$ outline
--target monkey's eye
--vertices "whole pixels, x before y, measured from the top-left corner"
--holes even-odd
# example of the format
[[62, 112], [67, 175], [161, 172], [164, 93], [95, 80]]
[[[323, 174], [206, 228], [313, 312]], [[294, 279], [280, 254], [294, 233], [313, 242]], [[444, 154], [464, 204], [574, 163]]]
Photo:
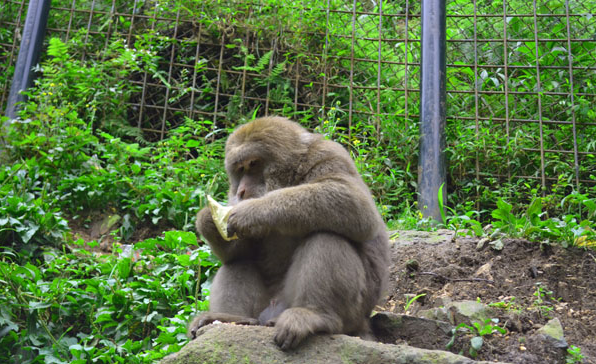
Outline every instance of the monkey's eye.
[[249, 168], [254, 168], [256, 165], [257, 167], [258, 161], [259, 160], [253, 159], [255, 160], [251, 160], [249, 163]]
[[237, 171], [239, 174], [243, 174], [245, 169], [244, 166], [239, 166], [237, 170]]

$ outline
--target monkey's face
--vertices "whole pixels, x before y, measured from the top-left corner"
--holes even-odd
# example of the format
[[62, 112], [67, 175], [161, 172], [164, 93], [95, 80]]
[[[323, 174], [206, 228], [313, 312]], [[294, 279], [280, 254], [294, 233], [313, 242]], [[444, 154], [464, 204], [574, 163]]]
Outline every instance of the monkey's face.
[[298, 125], [283, 118], [263, 118], [241, 126], [229, 137], [226, 146], [226, 154], [225, 163], [230, 182], [229, 203], [236, 204], [244, 200], [260, 197], [271, 191], [296, 184], [295, 175], [300, 161], [313, 139], [312, 135]]
[[244, 200], [263, 196], [267, 192], [267, 188], [264, 177], [265, 161], [257, 157], [251, 157], [232, 164], [228, 171], [230, 178], [230, 192], [229, 200], [230, 204], [236, 204]]

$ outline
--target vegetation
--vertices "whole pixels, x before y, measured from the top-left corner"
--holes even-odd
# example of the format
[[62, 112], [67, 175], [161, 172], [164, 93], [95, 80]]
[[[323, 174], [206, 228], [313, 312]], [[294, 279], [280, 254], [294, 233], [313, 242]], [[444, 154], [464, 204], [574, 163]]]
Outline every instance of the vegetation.
[[505, 328], [498, 326], [499, 320], [495, 318], [483, 320], [485, 322], [473, 322], [471, 326], [465, 323], [461, 323], [452, 330], [452, 338], [446, 347], [450, 348], [454, 343], [457, 335], [467, 334], [471, 336], [470, 341], [469, 354], [472, 358], [476, 358], [484, 343], [483, 337], [489, 336], [495, 334], [499, 334], [503, 335], [507, 334], [507, 330]]
[[0, 301], [0, 324], [3, 329], [0, 339], [0, 361], [7, 363], [86, 363], [91, 362], [114, 363], [150, 363], [168, 353], [177, 352], [186, 341], [186, 325], [189, 315], [206, 308], [198, 283], [207, 279], [218, 264], [204, 247], [198, 247], [196, 236], [191, 232], [170, 231], [163, 237], [145, 240], [134, 245], [134, 251], [125, 253], [120, 248], [112, 255], [98, 256], [76, 246], [84, 242], [75, 242], [73, 251], [46, 250], [41, 258], [19, 263], [18, 254], [6, 249], [2, 254], [0, 265], [0, 280], [3, 286]]
[[[352, 2], [296, 0], [292, 6], [272, 0], [253, 6], [232, 1], [206, 2], [180, 0], [145, 5], [148, 18], [133, 24], [127, 16], [113, 16], [112, 3], [124, 14], [135, 13], [138, 1], [96, 2], [97, 17], [87, 29], [87, 12], [74, 16], [72, 34], [50, 34], [37, 79], [19, 116], [1, 136], [0, 163], [0, 343], [0, 363], [137, 363], [150, 362], [176, 350], [186, 343], [185, 326], [189, 316], [207, 307], [209, 282], [219, 263], [194, 235], [193, 220], [207, 193], [224, 201], [228, 183], [222, 165], [224, 140], [236, 124], [261, 114], [263, 93], [270, 103], [268, 112], [283, 114], [347, 146], [370, 187], [390, 228], [435, 229], [437, 225], [421, 217], [416, 202], [418, 128], [410, 116], [418, 114], [418, 95], [405, 97], [393, 89], [417, 88], [417, 66], [378, 69], [376, 62], [356, 62], [352, 82], [365, 86], [380, 73], [386, 88], [377, 96], [377, 90], [340, 88], [328, 93], [320, 110], [295, 107], [294, 71], [299, 63], [304, 73], [326, 78], [331, 84], [349, 85], [350, 75]], [[536, 89], [535, 69], [520, 67], [507, 76], [499, 69], [476, 70], [468, 66], [448, 69], [448, 85], [461, 90], [479, 81], [485, 91], [502, 91], [506, 84], [520, 92], [514, 101], [521, 106], [508, 114], [503, 100], [492, 94], [450, 94], [448, 135], [449, 193], [444, 202], [447, 212], [440, 225], [463, 234], [485, 236], [494, 249], [502, 248], [505, 237], [523, 237], [546, 244], [595, 246], [596, 188], [592, 182], [578, 191], [568, 159], [551, 160], [544, 172], [558, 179], [543, 190], [537, 175], [540, 159], [533, 152], [540, 134], [536, 123], [511, 124], [509, 129], [484, 119], [476, 127], [456, 117], [472, 115], [469, 106], [479, 101], [491, 118], [536, 119], [541, 115], [566, 115], [595, 120], [589, 96], [578, 96], [572, 109], [567, 99], [557, 102], [547, 93], [543, 103], [550, 108], [540, 111], [526, 91]], [[369, 41], [382, 35], [387, 39], [418, 38], [418, 17], [411, 17], [408, 27], [397, 17], [380, 25], [377, 16], [359, 16], [353, 58], [366, 59], [381, 52], [385, 62], [419, 62], [419, 43]], [[143, 77], [158, 85], [158, 101], [182, 108], [199, 107], [207, 115], [219, 115], [218, 121], [198, 113], [173, 115], [162, 138], [138, 128], [135, 108]], [[97, 241], [84, 242], [77, 234], [91, 226], [97, 213], [121, 215], [120, 223], [108, 234], [114, 243], [112, 255], [98, 254]], [[218, 82], [210, 53], [194, 62], [197, 38], [207, 41], [227, 38], [226, 48], [233, 71]], [[574, 65], [587, 67], [573, 92], [583, 95], [595, 94], [593, 62], [594, 41], [573, 48]], [[503, 21], [474, 28], [469, 16], [447, 28], [450, 40], [503, 32]], [[581, 175], [594, 181], [596, 147], [594, 131], [587, 128], [577, 147], [584, 152]], [[525, 66], [537, 62], [534, 42], [524, 41], [507, 51], [509, 65]], [[152, 16], [193, 19], [200, 30], [192, 36], [177, 37], [170, 26]], [[538, 52], [541, 64], [558, 64], [566, 54], [551, 42], [542, 42]], [[507, 25], [510, 38], [528, 39], [534, 36], [526, 18], [513, 17]], [[546, 91], [569, 92], [567, 76], [547, 73], [541, 78]], [[561, 141], [562, 149], [571, 150], [568, 124], [546, 129], [543, 137]], [[194, 69], [179, 72], [177, 80], [168, 79], [169, 49], [177, 48], [175, 63], [194, 64]], [[566, 29], [546, 23], [551, 17], [539, 18], [543, 38], [567, 38]], [[393, 2], [382, 5], [385, 14], [419, 13], [418, 5]], [[482, 337], [501, 330], [488, 322], [482, 327], [466, 328], [475, 335], [472, 347], [481, 348]], [[12, 74], [5, 49], [0, 47], [0, 85], [7, 85]], [[0, 43], [11, 43], [16, 31], [8, 18], [0, 24]], [[494, 64], [503, 64], [504, 53], [486, 46], [477, 53]], [[450, 13], [473, 14], [473, 4], [458, 0], [449, 2]], [[252, 34], [266, 49], [276, 40], [278, 52], [258, 52], [243, 40]], [[573, 23], [575, 38], [593, 37], [594, 22], [582, 27]], [[549, 293], [537, 287], [536, 308], [548, 310]], [[449, 56], [468, 65], [469, 42]], [[64, 29], [66, 19], [57, 12], [52, 14], [49, 28]], [[16, 3], [0, 4], [0, 19], [14, 14]], [[379, 95], [383, 114], [370, 117], [371, 103]], [[216, 87], [227, 97], [220, 110], [213, 94]], [[358, 12], [374, 12], [373, 3], [358, 2]], [[569, 351], [568, 362], [582, 360], [579, 348]], [[532, 13], [531, 5], [519, 2], [519, 14]], [[55, 8], [68, 8], [72, 3], [60, 0], [52, 2]], [[323, 93], [322, 86], [313, 81], [308, 92]], [[247, 73], [247, 89], [238, 88], [243, 71]], [[126, 39], [122, 32], [135, 29], [135, 39]], [[141, 237], [143, 228], [155, 233], [149, 240]], [[319, 55], [332, 65], [322, 70]], [[529, 176], [503, 180], [496, 175]], [[494, 3], [488, 11], [497, 12], [502, 3]], [[475, 174], [477, 162], [487, 174]], [[116, 29], [106, 38], [105, 27]], [[190, 106], [189, 93], [198, 95]], [[327, 3], [334, 12], [327, 14]], [[200, 82], [193, 84], [193, 73]]]

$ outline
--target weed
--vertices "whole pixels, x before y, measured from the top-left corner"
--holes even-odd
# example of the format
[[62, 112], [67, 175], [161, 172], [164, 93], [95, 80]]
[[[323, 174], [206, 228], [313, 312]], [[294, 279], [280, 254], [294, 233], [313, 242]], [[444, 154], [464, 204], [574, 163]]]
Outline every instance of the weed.
[[568, 348], [567, 349], [567, 353], [565, 361], [566, 364], [579, 364], [583, 363], [584, 356], [581, 352], [581, 348], [573, 345], [572, 345]]
[[417, 300], [427, 295], [424, 293], [423, 293], [415, 296], [408, 300], [408, 301], [404, 307], [404, 312], [408, 313], [407, 312], [410, 306]]
[[501, 301], [497, 302], [489, 303], [489, 306], [505, 310], [511, 312], [521, 312], [523, 308], [518, 304], [514, 301], [517, 299], [513, 296], [511, 297], [507, 297], [505, 298]]
[[477, 322], [472, 323], [472, 326], [465, 323], [461, 323], [452, 330], [452, 338], [447, 345], [447, 349], [451, 348], [455, 342], [456, 335], [467, 332], [471, 334], [469, 354], [472, 358], [476, 358], [483, 345], [484, 341], [483, 337], [495, 334], [501, 334], [503, 335], [507, 333], [506, 329], [497, 325], [500, 321], [496, 318], [488, 319], [481, 323]]
[[536, 289], [533, 294], [535, 298], [533, 302], [532, 306], [539, 311], [541, 315], [549, 319], [552, 318], [551, 314], [554, 308], [552, 307], [553, 303], [557, 302], [561, 299], [554, 299], [553, 292], [549, 290], [539, 282], [536, 285]]

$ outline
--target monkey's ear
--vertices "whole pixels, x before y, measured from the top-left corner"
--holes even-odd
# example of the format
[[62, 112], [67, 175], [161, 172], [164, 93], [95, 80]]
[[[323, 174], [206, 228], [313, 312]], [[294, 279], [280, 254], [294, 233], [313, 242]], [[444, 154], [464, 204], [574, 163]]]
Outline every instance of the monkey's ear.
[[232, 207], [230, 206], [223, 206], [213, 199], [210, 195], [206, 195], [208, 201], [208, 205], [215, 224], [223, 239], [227, 241], [238, 239], [238, 236], [235, 234], [231, 237], [228, 236], [227, 227], [228, 221]]

